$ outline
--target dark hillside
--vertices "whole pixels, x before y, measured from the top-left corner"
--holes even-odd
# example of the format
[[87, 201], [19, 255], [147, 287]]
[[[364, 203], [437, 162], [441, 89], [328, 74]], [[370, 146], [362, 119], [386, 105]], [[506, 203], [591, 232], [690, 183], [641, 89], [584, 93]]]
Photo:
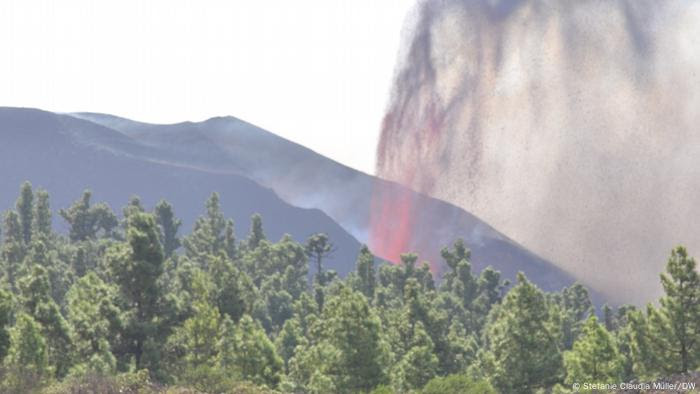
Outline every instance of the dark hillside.
[[[211, 192], [216, 190], [221, 196], [222, 208], [225, 214], [234, 219], [239, 239], [247, 236], [250, 216], [257, 212], [263, 216], [266, 235], [273, 240], [279, 239], [287, 231], [296, 239], [302, 241], [315, 232], [326, 232], [338, 248], [329, 261], [330, 267], [344, 273], [351, 269], [360, 247], [360, 243], [320, 210], [294, 207], [278, 198], [274, 192], [241, 175], [216, 173], [191, 168], [186, 165], [162, 164], [141, 158], [147, 150], [123, 134], [102, 126], [63, 115], [28, 109], [0, 109], [0, 206], [3, 210], [14, 206], [19, 184], [28, 179], [34, 186], [49, 190], [53, 209], [66, 207], [81, 196], [78, 191], [89, 189], [94, 190], [93, 201], [106, 201], [118, 214], [132, 195], [138, 195], [147, 208], [151, 208], [163, 197], [173, 204], [177, 215], [185, 221], [183, 231], [189, 231], [190, 226], [204, 210], [204, 203]], [[57, 217], [55, 223], [62, 225], [62, 221]]]

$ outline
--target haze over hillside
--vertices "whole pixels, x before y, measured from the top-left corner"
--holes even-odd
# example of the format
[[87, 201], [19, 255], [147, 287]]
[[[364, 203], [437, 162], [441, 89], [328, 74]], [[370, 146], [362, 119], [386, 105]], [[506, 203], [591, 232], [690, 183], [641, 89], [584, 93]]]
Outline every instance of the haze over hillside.
[[[238, 239], [247, 237], [252, 213], [260, 213], [263, 218], [264, 231], [269, 239], [276, 241], [287, 232], [300, 242], [316, 232], [326, 232], [338, 248], [328, 260], [329, 267], [343, 274], [349, 271], [361, 247], [360, 243], [320, 210], [294, 207], [280, 199], [275, 193], [251, 180], [233, 173], [218, 173], [197, 169], [192, 166], [178, 166], [140, 158], [153, 151], [118, 131], [70, 116], [29, 109], [0, 108], [0, 211], [13, 207], [21, 183], [28, 179], [34, 186], [49, 190], [53, 210], [65, 208], [80, 197], [80, 191], [91, 188], [94, 202], [106, 201], [118, 215], [132, 196], [137, 195], [148, 210], [163, 198], [174, 205], [175, 214], [184, 220], [183, 232], [188, 232], [197, 217], [205, 212], [204, 202], [213, 191], [219, 192], [224, 215], [234, 219]], [[57, 225], [66, 225], [55, 214]]]
[[593, 1], [523, 0], [479, 1], [422, 1], [409, 25], [411, 29], [398, 67], [392, 102], [387, 113], [378, 150], [377, 175], [453, 203], [477, 215], [528, 248], [584, 279], [587, 283], [621, 296], [624, 301], [648, 301], [660, 290], [657, 277], [673, 245], [686, 244], [692, 253], [700, 252], [700, 132], [700, 42], [700, 1]]
[[[124, 205], [132, 194], [138, 194], [149, 207], [162, 197], [172, 202], [178, 215], [185, 220], [185, 230], [203, 210], [203, 202], [212, 190], [221, 193], [224, 212], [235, 219], [238, 236], [243, 237], [247, 233], [249, 216], [255, 212], [261, 212], [269, 239], [278, 239], [285, 231], [302, 241], [313, 232], [327, 232], [338, 248], [329, 266], [342, 274], [351, 270], [361, 243], [368, 243], [375, 255], [398, 262], [398, 252], [418, 252], [421, 260], [430, 260], [436, 273], [442, 270], [440, 250], [458, 238], [463, 238], [472, 250], [474, 268], [477, 272], [489, 265], [501, 271], [505, 277], [513, 279], [520, 270], [545, 289], [558, 290], [574, 281], [573, 277], [515, 243], [476, 217], [457, 207], [351, 169], [257, 127], [232, 117], [216, 118], [197, 123], [187, 122], [171, 125], [153, 125], [102, 114], [54, 114], [36, 110], [7, 108], [0, 111], [0, 174], [3, 178], [1, 206], [10, 208], [20, 182], [26, 179], [51, 191], [54, 208], [64, 207], [77, 198], [74, 191], [90, 188], [96, 191], [95, 200], [105, 200], [117, 209]], [[408, 227], [402, 218], [385, 215], [386, 211], [375, 197], [379, 193], [391, 199], [395, 196], [419, 202], [424, 209], [410, 213], [413, 221], [421, 226]], [[388, 232], [384, 237], [370, 237], [370, 227], [379, 223]], [[400, 245], [395, 241], [407, 232], [412, 232], [411, 243]], [[395, 254], [388, 245], [400, 247]]]

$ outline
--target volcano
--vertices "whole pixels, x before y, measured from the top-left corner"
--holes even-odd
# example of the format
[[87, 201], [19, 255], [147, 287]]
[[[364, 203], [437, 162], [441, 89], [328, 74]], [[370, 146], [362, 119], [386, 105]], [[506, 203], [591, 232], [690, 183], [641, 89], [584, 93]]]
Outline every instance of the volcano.
[[[289, 205], [322, 211], [361, 243], [368, 244], [375, 255], [387, 261], [398, 262], [400, 253], [416, 252], [421, 260], [429, 262], [438, 277], [444, 270], [440, 251], [460, 237], [472, 250], [473, 267], [477, 272], [489, 265], [500, 271], [504, 277], [514, 280], [517, 272], [522, 271], [545, 290], [558, 290], [575, 282], [575, 277], [525, 248], [473, 214], [453, 204], [416, 192], [408, 187], [357, 171], [247, 122], [233, 117], [219, 117], [200, 122], [186, 122], [168, 125], [148, 124], [106, 114], [78, 113], [70, 116], [114, 131], [131, 141], [131, 146], [104, 138], [96, 142], [102, 149], [117, 152], [121, 155], [173, 168], [195, 169], [206, 174], [228, 174], [245, 177], [271, 190]], [[336, 256], [334, 268], [342, 273], [354, 268], [354, 255]], [[285, 222], [284, 216], [266, 219]]]
[[234, 117], [219, 117], [200, 122], [187, 122], [165, 125], [144, 123], [106, 114], [85, 113], [59, 114], [33, 109], [0, 107], [0, 207], [12, 207], [20, 183], [26, 180], [49, 191], [54, 209], [66, 207], [79, 197], [75, 190], [92, 189], [95, 201], [104, 201], [116, 208], [123, 206], [132, 195], [139, 195], [145, 207], [152, 207], [161, 197], [169, 201], [187, 229], [203, 211], [203, 203], [212, 191], [220, 192], [223, 212], [234, 219], [240, 237], [245, 236], [250, 214], [261, 212], [267, 237], [276, 240], [287, 232], [301, 242], [314, 232], [326, 232], [337, 248], [326, 264], [342, 275], [352, 271], [361, 243], [368, 244], [375, 255], [387, 261], [398, 262], [400, 253], [417, 252], [422, 261], [428, 261], [438, 276], [445, 270], [439, 252], [460, 237], [470, 247], [475, 272], [491, 265], [512, 281], [520, 270], [544, 289], [555, 291], [576, 282], [575, 277], [525, 248], [479, 218], [459, 207], [414, 191], [408, 187], [354, 170], [267, 131]]

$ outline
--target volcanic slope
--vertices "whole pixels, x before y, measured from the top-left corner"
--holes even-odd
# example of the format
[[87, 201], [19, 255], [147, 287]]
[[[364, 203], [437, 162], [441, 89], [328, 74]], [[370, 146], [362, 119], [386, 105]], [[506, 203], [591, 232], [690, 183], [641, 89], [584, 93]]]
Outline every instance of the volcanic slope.
[[[272, 191], [241, 175], [203, 170], [188, 164], [163, 163], [145, 158], [158, 156], [153, 149], [125, 134], [92, 122], [65, 115], [30, 109], [0, 108], [0, 210], [13, 207], [21, 183], [26, 180], [50, 193], [52, 209], [68, 207], [86, 189], [93, 190], [93, 202], [105, 201], [118, 213], [134, 194], [139, 196], [145, 207], [151, 209], [162, 197], [173, 204], [176, 215], [183, 220], [183, 232], [187, 232], [198, 216], [205, 212], [204, 203], [212, 192], [219, 192], [223, 213], [234, 220], [239, 239], [247, 236], [251, 214], [258, 213], [262, 214], [264, 230], [269, 239], [278, 240], [287, 232], [296, 240], [302, 241], [315, 232], [326, 232], [337, 247], [336, 253], [327, 260], [328, 267], [344, 274], [354, 268], [354, 262], [362, 244], [320, 210], [295, 207], [282, 200]], [[64, 222], [55, 214], [55, 225], [65, 230]]]
[[430, 260], [436, 273], [444, 269], [440, 256], [440, 250], [458, 238], [463, 238], [472, 251], [474, 270], [479, 271], [489, 265], [501, 271], [505, 277], [513, 279], [518, 271], [522, 271], [545, 290], [557, 290], [574, 282], [575, 278], [549, 262], [530, 252], [473, 215], [454, 205], [417, 193], [406, 187], [379, 179], [340, 164], [308, 149], [241, 120], [231, 117], [219, 117], [200, 122], [187, 122], [169, 125], [146, 124], [106, 114], [78, 113], [72, 115], [117, 131], [139, 144], [137, 148], [120, 146], [108, 140], [104, 148], [118, 150], [141, 159], [179, 168], [194, 168], [211, 174], [236, 174], [246, 176], [275, 191], [282, 199], [296, 206], [321, 209], [361, 242], [369, 244], [374, 254], [388, 260], [397, 261], [401, 252], [416, 251], [422, 260]]

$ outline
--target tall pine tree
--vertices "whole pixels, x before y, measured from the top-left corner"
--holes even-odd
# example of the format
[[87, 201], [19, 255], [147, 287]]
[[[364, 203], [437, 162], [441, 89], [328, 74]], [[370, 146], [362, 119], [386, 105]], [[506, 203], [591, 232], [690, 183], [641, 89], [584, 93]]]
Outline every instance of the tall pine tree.
[[492, 379], [495, 386], [503, 392], [515, 392], [530, 393], [554, 384], [562, 379], [562, 355], [559, 347], [560, 337], [544, 295], [539, 289], [525, 278], [524, 274], [518, 273], [516, 286], [510, 290], [499, 307], [495, 309], [490, 317], [490, 321], [485, 330], [485, 352], [481, 354], [482, 370]]
[[695, 259], [689, 257], [685, 247], [679, 246], [673, 250], [666, 266], [666, 273], [661, 274], [661, 280], [665, 294], [660, 300], [660, 309], [649, 308], [650, 313], [648, 317], [650, 334], [653, 339], [650, 343], [659, 362], [658, 369], [665, 373], [683, 373], [697, 369], [700, 365], [700, 277], [697, 271]]

